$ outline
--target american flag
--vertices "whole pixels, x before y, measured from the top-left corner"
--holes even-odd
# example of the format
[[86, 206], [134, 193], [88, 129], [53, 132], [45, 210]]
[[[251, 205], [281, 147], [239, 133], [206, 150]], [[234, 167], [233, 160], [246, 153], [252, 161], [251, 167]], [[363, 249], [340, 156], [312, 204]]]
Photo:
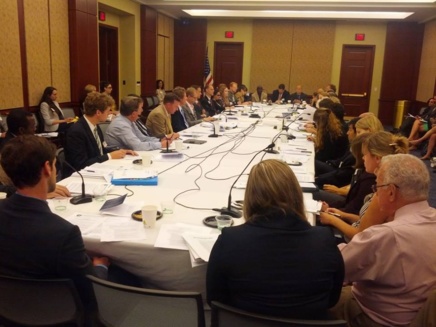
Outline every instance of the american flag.
[[212, 74], [210, 67], [208, 56], [208, 48], [206, 47], [205, 61], [204, 68], [204, 80], [203, 82], [205, 87], [210, 84], [213, 84], [214, 82]]

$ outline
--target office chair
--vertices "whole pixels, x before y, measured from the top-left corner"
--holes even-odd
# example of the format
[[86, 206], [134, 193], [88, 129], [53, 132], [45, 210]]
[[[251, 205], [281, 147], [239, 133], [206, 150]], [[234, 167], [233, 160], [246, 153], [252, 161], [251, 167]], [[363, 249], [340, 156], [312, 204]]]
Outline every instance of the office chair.
[[239, 327], [243, 326], [258, 327], [281, 327], [288, 326], [296, 327], [323, 326], [346, 327], [346, 321], [340, 320], [305, 320], [297, 319], [281, 318], [252, 313], [229, 306], [213, 300], [211, 304], [212, 312], [212, 327]]
[[0, 326], [83, 326], [84, 313], [82, 304], [73, 282], [68, 279], [57, 279], [41, 280], [18, 278], [14, 277], [0, 276]]
[[205, 323], [202, 297], [200, 293], [194, 292], [179, 292], [155, 290], [127, 286], [113, 283], [88, 275], [88, 277], [92, 282], [97, 300], [100, 322], [107, 326], [121, 327], [142, 326], [152, 327], [173, 326], [192, 326], [205, 327]]

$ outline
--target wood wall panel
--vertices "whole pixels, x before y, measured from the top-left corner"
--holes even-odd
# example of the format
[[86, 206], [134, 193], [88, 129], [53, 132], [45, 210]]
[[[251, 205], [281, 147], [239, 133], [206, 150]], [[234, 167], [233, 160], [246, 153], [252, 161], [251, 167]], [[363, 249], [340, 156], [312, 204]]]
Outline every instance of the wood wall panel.
[[83, 96], [83, 89], [86, 84], [94, 84], [98, 87], [98, 36], [97, 15], [97, 0], [69, 0], [68, 4], [69, 12], [69, 29], [70, 51], [71, 96], [72, 105], [76, 107], [80, 107]]
[[416, 97], [421, 51], [424, 32], [424, 25], [415, 23], [388, 23], [387, 32], [383, 71], [379, 105], [379, 118], [385, 124], [392, 124], [395, 110], [395, 101], [400, 100], [407, 100], [414, 101]]
[[155, 95], [156, 72], [157, 52], [157, 12], [153, 9], [147, 6], [141, 5], [141, 96], [146, 96]]
[[194, 84], [203, 85], [203, 76], [205, 53], [207, 34], [207, 20], [203, 19], [191, 19], [187, 24], [180, 20], [174, 22], [174, 85], [178, 85], [188, 87]]
[[[29, 100], [29, 105], [32, 106], [38, 105], [44, 89], [52, 84], [51, 67], [50, 40], [48, 0], [33, 0], [31, 1], [24, 1], [25, 35], [25, 39], [27, 51], [27, 66], [28, 78]], [[33, 18], [38, 16], [38, 20]]]
[[436, 20], [434, 20], [425, 24], [425, 29], [422, 50], [422, 54], [421, 58], [419, 78], [417, 98], [422, 101], [427, 101], [429, 97], [436, 94], [436, 87], [435, 83], [436, 69]]
[[19, 30], [18, 9], [17, 0], [3, 0], [1, 5], [0, 16], [0, 45], [1, 43], [0, 52], [0, 109], [6, 109], [20, 107], [24, 106], [23, 95], [23, 89], [21, 63], [20, 40]]
[[65, 41], [69, 40], [69, 35], [68, 18], [68, 3], [65, 1], [49, 0], [49, 20], [50, 36], [51, 62], [52, 84], [54, 86], [58, 89], [58, 102], [71, 102], [70, 77], [70, 66], [69, 43]]

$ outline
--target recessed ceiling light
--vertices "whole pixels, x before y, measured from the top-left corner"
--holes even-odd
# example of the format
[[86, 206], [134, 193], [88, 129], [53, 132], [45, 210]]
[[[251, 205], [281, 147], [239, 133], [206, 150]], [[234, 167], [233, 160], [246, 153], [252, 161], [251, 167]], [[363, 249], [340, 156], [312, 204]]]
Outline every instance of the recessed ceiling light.
[[404, 19], [413, 14], [413, 12], [387, 12], [365, 11], [303, 11], [281, 10], [225, 10], [194, 9], [190, 10], [182, 10], [192, 16], [213, 17], [242, 17], [265, 18], [315, 18], [338, 19]]

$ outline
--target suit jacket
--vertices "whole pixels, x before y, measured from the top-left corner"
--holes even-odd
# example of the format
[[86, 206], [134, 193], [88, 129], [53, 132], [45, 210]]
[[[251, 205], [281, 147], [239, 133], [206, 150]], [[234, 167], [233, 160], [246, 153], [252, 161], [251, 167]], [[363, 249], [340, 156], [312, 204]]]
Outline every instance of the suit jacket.
[[189, 123], [188, 126], [185, 124], [185, 120], [180, 110], [182, 110], [180, 106], [179, 107], [174, 114], [171, 115], [171, 120], [173, 131], [177, 133], [188, 128], [189, 127]]
[[200, 118], [198, 117], [194, 106], [194, 112], [192, 112], [187, 103], [183, 106], [182, 105], [182, 109], [184, 112], [185, 117], [189, 125], [189, 126], [193, 126], [202, 122], [203, 121], [202, 118]]
[[308, 96], [306, 94], [302, 93], [298, 94], [296, 92], [294, 93], [293, 93], [289, 95], [289, 99], [287, 99], [292, 101], [290, 102], [294, 102], [296, 100], [300, 100], [301, 102], [306, 101], [306, 100]]
[[77, 122], [69, 128], [66, 138], [65, 153], [66, 161], [70, 164], [77, 170], [83, 169], [85, 167], [94, 164], [94, 163], [107, 161], [109, 157], [106, 152], [103, 134], [99, 126], [97, 124], [97, 129], [101, 144], [102, 144], [104, 155], [100, 154], [98, 146], [93, 133], [83, 115]]
[[[10, 198], [0, 201], [0, 262], [0, 274], [24, 278], [46, 279], [55, 278], [68, 278], [73, 280], [84, 305], [87, 310], [95, 310], [95, 300], [90, 282], [85, 278], [86, 274], [96, 274], [90, 259], [87, 255], [79, 228], [51, 212], [46, 201], [14, 193]], [[105, 269], [101, 267], [97, 274], [102, 278], [106, 278]]]
[[212, 250], [208, 265], [206, 283], [208, 301], [219, 301], [247, 311], [263, 314], [287, 317], [313, 318], [317, 313], [321, 317], [339, 300], [344, 274], [344, 264], [331, 231], [323, 227], [311, 227], [308, 223], [292, 215], [286, 215], [279, 210], [270, 209], [256, 220], [234, 227], [224, 228]]
[[152, 110], [148, 117], [146, 122], [146, 126], [151, 135], [161, 140], [166, 135], [174, 133], [172, 126], [171, 119], [166, 110], [163, 104], [159, 105], [159, 106]]
[[364, 203], [364, 200], [367, 195], [372, 193], [372, 185], [376, 183], [376, 175], [372, 174], [360, 169], [356, 169], [356, 171], [351, 182], [349, 191], [346, 198], [345, 206], [339, 210], [354, 214], [359, 215], [360, 210]]
[[[273, 103], [277, 101], [279, 96], [279, 94], [278, 90], [274, 90], [271, 97], [271, 100]], [[288, 91], [286, 90], [285, 89], [282, 95], [282, 98], [283, 102], [287, 102], [289, 99], [290, 95]]]
[[200, 101], [202, 106], [204, 110], [206, 110], [208, 116], [213, 116], [217, 113], [216, 112], [215, 106], [212, 99], [210, 99], [206, 96], [204, 96]]
[[260, 98], [259, 97], [258, 92], [257, 94], [257, 90], [256, 92], [252, 93], [252, 101], [255, 102], [263, 102], [264, 100], [267, 101], [268, 96], [266, 92], [262, 91]]

